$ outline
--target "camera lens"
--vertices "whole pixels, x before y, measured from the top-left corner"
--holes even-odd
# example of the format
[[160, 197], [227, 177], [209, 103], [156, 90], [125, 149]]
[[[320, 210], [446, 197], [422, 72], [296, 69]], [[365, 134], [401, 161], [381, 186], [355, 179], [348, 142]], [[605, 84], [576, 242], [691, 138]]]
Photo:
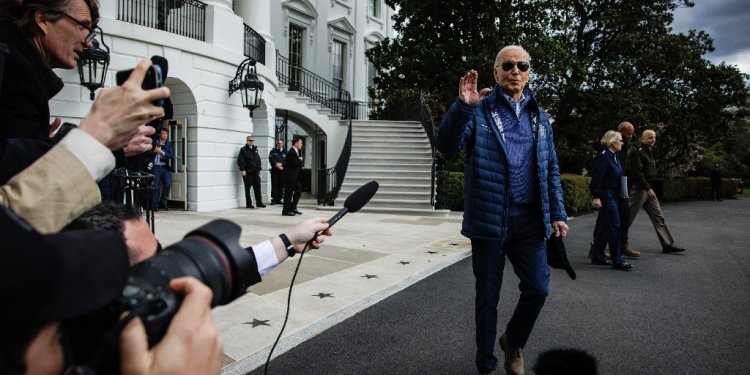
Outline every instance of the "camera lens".
[[132, 311], [140, 316], [146, 327], [151, 345], [157, 343], [165, 333], [171, 319], [178, 308], [181, 300], [170, 291], [169, 281], [175, 278], [186, 276], [196, 277], [213, 291], [212, 307], [229, 303], [243, 294], [249, 286], [261, 280], [253, 253], [241, 247], [239, 243], [241, 228], [231, 221], [220, 219], [211, 222], [187, 234], [184, 239], [166, 248], [155, 256], [135, 266], [131, 272], [127, 287], [123, 291], [119, 304], [119, 311]]

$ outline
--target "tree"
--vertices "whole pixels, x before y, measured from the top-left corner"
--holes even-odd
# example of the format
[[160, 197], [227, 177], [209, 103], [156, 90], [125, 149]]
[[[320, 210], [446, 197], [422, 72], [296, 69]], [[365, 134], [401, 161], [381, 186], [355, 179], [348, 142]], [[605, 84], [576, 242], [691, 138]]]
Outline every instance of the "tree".
[[532, 74], [530, 88], [553, 119], [561, 170], [579, 174], [591, 159], [602, 134], [626, 119], [635, 124], [638, 133], [647, 128], [656, 130], [658, 137], [657, 156], [664, 171], [679, 166], [689, 169], [699, 161], [702, 151], [727, 136], [730, 124], [738, 119], [738, 112], [730, 109], [742, 107], [748, 99], [747, 77], [732, 66], [712, 64], [701, 56], [713, 50], [711, 37], [703, 31], [692, 31], [687, 34], [673, 34], [670, 25], [677, 6], [693, 6], [689, 0], [587, 0], [463, 1], [443, 3], [433, 0], [387, 0], [388, 5], [400, 7], [394, 19], [399, 36], [392, 40], [386, 40], [368, 53], [381, 75], [376, 81], [376, 96], [388, 100], [416, 93], [428, 94], [433, 114], [439, 119], [455, 98], [458, 78], [469, 69], [478, 69], [483, 86], [491, 85], [491, 67], [498, 49], [507, 44], [522, 44], [532, 56]]

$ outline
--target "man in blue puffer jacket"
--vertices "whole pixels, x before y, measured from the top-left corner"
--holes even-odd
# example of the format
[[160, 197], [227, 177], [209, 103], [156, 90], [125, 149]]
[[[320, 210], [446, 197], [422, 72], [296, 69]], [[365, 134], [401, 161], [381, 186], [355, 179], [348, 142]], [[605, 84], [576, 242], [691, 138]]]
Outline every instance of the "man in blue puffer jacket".
[[565, 236], [568, 230], [556, 153], [549, 119], [529, 91], [524, 91], [530, 72], [530, 55], [521, 46], [505, 46], [497, 55], [494, 67], [495, 87], [477, 91], [477, 71], [471, 70], [459, 80], [459, 98], [451, 106], [441, 124], [438, 135], [438, 150], [447, 155], [465, 149], [464, 214], [462, 234], [471, 239], [473, 270], [476, 282], [475, 314], [477, 351], [476, 364], [480, 373], [494, 373], [498, 361], [494, 355], [497, 321], [497, 309], [506, 255], [520, 279], [521, 296], [513, 314], [498, 342], [505, 353], [505, 369], [510, 374], [524, 374], [522, 351], [548, 294], [549, 270], [546, 259], [546, 240], [550, 235]]

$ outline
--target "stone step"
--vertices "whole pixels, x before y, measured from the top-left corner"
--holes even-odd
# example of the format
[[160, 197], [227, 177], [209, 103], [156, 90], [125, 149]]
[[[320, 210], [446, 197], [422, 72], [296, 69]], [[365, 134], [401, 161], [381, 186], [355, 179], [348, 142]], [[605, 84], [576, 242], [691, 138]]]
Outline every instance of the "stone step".
[[425, 170], [401, 170], [397, 171], [384, 169], [378, 170], [369, 170], [365, 171], [353, 170], [348, 169], [346, 173], [346, 177], [359, 178], [368, 178], [375, 179], [381, 178], [402, 177], [425, 178], [429, 181], [429, 178], [433, 175], [429, 169]]
[[370, 147], [375, 146], [392, 147], [430, 147], [429, 141], [423, 138], [417, 138], [405, 139], [401, 138], [392, 140], [384, 140], [383, 138], [361, 139], [363, 138], [353, 138], [352, 144], [353, 148], [360, 147]]
[[408, 156], [410, 155], [419, 156], [432, 154], [429, 146], [417, 147], [400, 146], [393, 144], [392, 145], [372, 146], [361, 146], [352, 148], [352, 154], [356, 153], [358, 155], [374, 153], [382, 155], [385, 154], [392, 154]]
[[[358, 212], [377, 213], [399, 215], [415, 215], [420, 216], [443, 217], [450, 217], [450, 210], [436, 210], [432, 208], [422, 209], [412, 209], [393, 207], [372, 207], [366, 206]], [[343, 204], [343, 200], [339, 206], [318, 206], [316, 210], [323, 211], [336, 212], [340, 210]]]
[[389, 138], [412, 137], [418, 138], [427, 139], [424, 131], [420, 129], [421, 130], [390, 130], [386, 131], [373, 129], [371, 130], [359, 130], [353, 129], [353, 133], [354, 137], [370, 137]]
[[[367, 207], [372, 208], [398, 208], [421, 209], [429, 209], [432, 207], [428, 196], [426, 200], [422, 199], [401, 199], [397, 200], [385, 199], [378, 199], [377, 194], [367, 203]], [[346, 198], [337, 198], [333, 206], [342, 206]]]
[[374, 180], [381, 184], [401, 184], [430, 185], [430, 177], [394, 177], [396, 176], [374, 178], [368, 177], [362, 177], [348, 176], [348, 173], [345, 179], [345, 182], [341, 185], [353, 184], [351, 185], [360, 186], [370, 181]]
[[[430, 194], [431, 186], [426, 184], [424, 185], [395, 184], [379, 184], [378, 195], [382, 192], [395, 193], [409, 193], [416, 192], [424, 194]], [[347, 196], [354, 192], [360, 186], [348, 185], [344, 184], [341, 189], [339, 193], [340, 196]]]
[[400, 164], [391, 162], [387, 163], [383, 163], [378, 160], [373, 160], [369, 162], [364, 161], [350, 162], [347, 171], [360, 171], [377, 170], [382, 169], [384, 164], [391, 170], [395, 171], [419, 169], [420, 170], [424, 170], [426, 166], [431, 170], [431, 164], [429, 159], [418, 163], [406, 163]]

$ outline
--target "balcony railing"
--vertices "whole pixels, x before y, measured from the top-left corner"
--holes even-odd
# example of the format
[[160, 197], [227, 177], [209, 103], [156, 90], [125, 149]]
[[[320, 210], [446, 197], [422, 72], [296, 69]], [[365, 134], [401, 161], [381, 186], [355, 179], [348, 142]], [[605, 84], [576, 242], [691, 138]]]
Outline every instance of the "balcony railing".
[[199, 40], [205, 42], [205, 20], [206, 4], [196, 0], [118, 0], [117, 20], [123, 21], [161, 30]]
[[246, 24], [244, 24], [244, 56], [252, 58], [264, 65], [266, 64], [265, 56], [266, 40], [256, 31]]
[[352, 117], [350, 93], [327, 80], [302, 67], [291, 65], [288, 59], [280, 54], [277, 49], [277, 77], [280, 83], [288, 86], [290, 91], [298, 91], [300, 95], [305, 96], [327, 108], [329, 108], [333, 113], [342, 115], [342, 119], [349, 119]]

